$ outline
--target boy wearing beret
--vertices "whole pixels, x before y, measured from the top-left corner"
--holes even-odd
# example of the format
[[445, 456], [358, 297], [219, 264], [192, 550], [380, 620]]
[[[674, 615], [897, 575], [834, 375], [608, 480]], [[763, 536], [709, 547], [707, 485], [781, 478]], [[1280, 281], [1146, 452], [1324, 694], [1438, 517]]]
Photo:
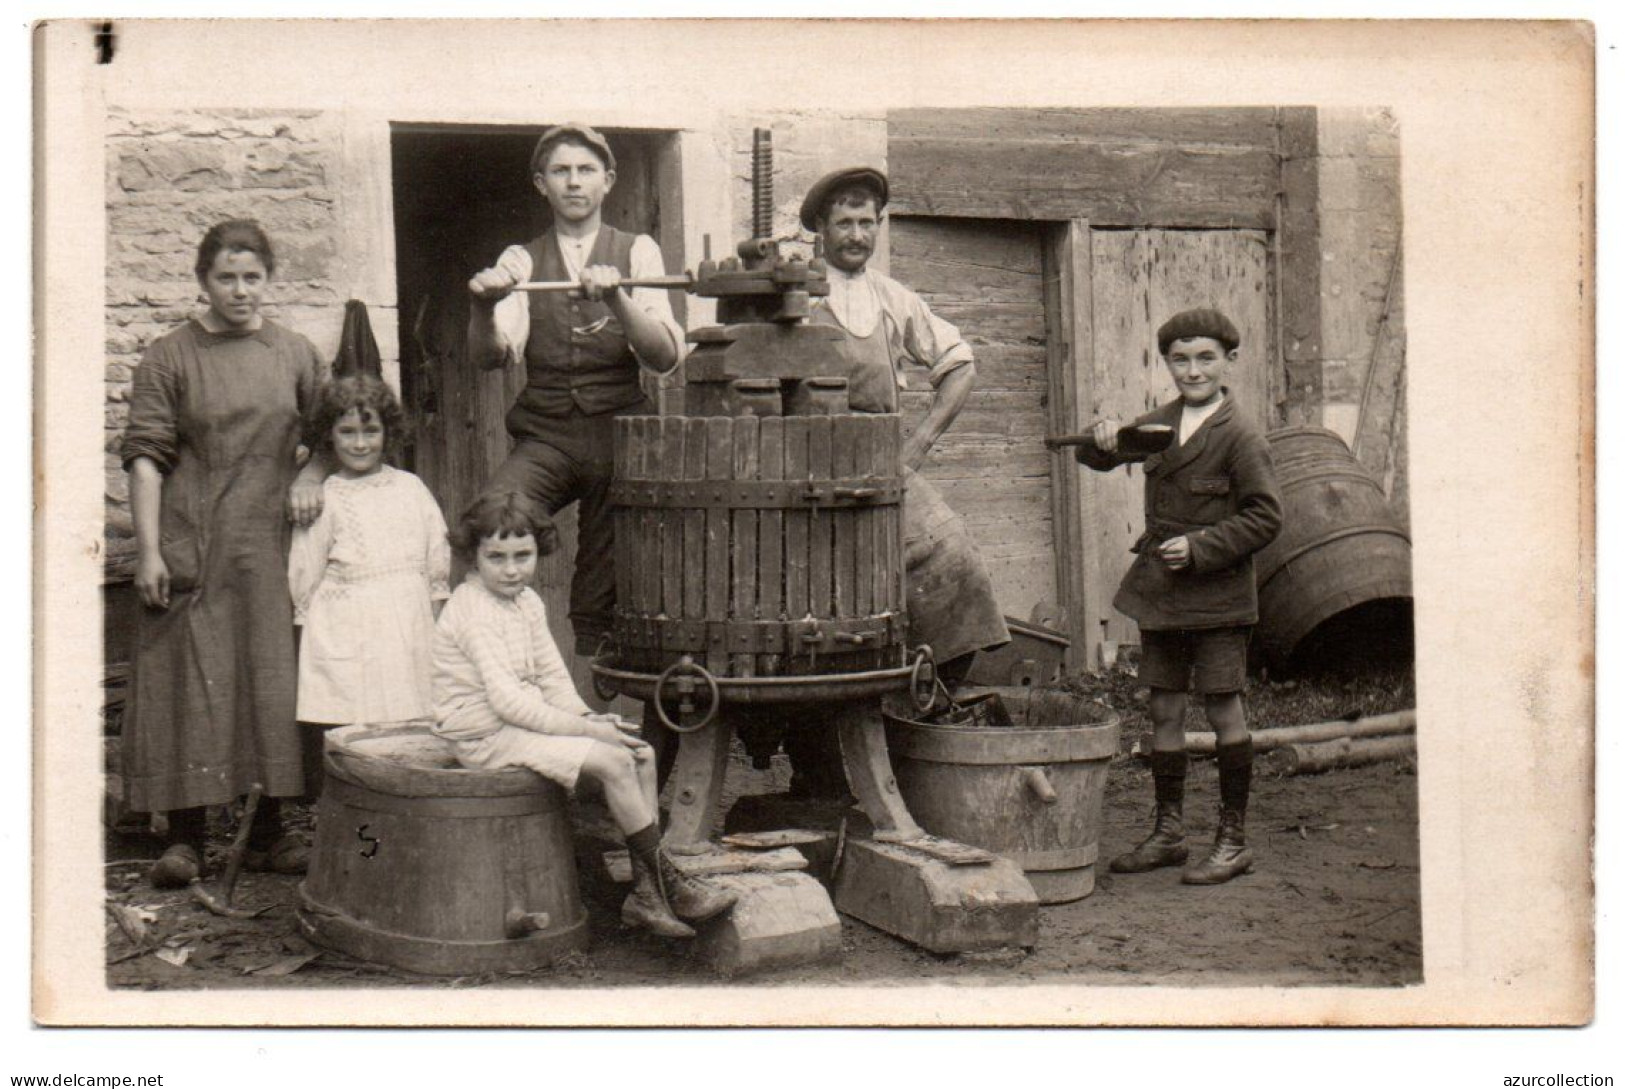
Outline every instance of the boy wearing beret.
[[[1216, 735], [1221, 810], [1214, 845], [1206, 858], [1184, 869], [1185, 884], [1218, 885], [1250, 870], [1254, 859], [1243, 832], [1254, 755], [1242, 701], [1248, 636], [1258, 617], [1253, 555], [1271, 542], [1280, 531], [1282, 510], [1268, 447], [1263, 435], [1237, 409], [1222, 380], [1236, 357], [1241, 339], [1234, 325], [1218, 310], [1200, 309], [1178, 313], [1158, 330], [1158, 347], [1181, 396], [1132, 422], [1174, 427], [1174, 445], [1144, 460], [1146, 527], [1133, 547], [1136, 558], [1114, 597], [1114, 607], [1138, 622], [1142, 643], [1141, 680], [1151, 688], [1149, 711], [1155, 732], [1151, 757], [1156, 803], [1154, 830], [1140, 845], [1110, 861], [1113, 873], [1138, 873], [1185, 863], [1188, 856], [1182, 817], [1186, 764], [1183, 726], [1189, 689], [1194, 686]], [[1118, 420], [1100, 420], [1092, 428], [1096, 448], [1078, 447], [1076, 457], [1092, 469], [1106, 471], [1135, 458], [1118, 451]]]

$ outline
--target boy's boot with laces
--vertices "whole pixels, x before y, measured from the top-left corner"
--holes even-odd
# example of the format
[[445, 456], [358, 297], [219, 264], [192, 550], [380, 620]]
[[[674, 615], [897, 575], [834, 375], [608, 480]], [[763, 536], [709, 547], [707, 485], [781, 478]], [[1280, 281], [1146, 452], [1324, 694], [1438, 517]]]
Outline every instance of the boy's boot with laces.
[[708, 920], [730, 909], [737, 900], [737, 894], [713, 889], [682, 873], [671, 860], [663, 847], [656, 852], [659, 877], [671, 909], [680, 919], [692, 922]]
[[1182, 882], [1193, 885], [1212, 885], [1221, 884], [1250, 871], [1253, 865], [1253, 851], [1247, 846], [1244, 829], [1254, 747], [1250, 737], [1243, 742], [1218, 746], [1216, 756], [1219, 769], [1221, 809], [1219, 825], [1212, 850], [1205, 859], [1185, 871]]
[[695, 932], [674, 915], [662, 887], [659, 859], [659, 831], [652, 823], [646, 828], [627, 837], [634, 880], [633, 890], [622, 905], [622, 920], [627, 924], [645, 929], [659, 936], [673, 938], [693, 938]]
[[1171, 752], [1153, 750], [1151, 760], [1156, 796], [1155, 824], [1152, 833], [1134, 849], [1112, 859], [1108, 868], [1115, 873], [1142, 873], [1164, 867], [1184, 864], [1188, 856], [1182, 818], [1182, 811], [1187, 758], [1183, 751]]

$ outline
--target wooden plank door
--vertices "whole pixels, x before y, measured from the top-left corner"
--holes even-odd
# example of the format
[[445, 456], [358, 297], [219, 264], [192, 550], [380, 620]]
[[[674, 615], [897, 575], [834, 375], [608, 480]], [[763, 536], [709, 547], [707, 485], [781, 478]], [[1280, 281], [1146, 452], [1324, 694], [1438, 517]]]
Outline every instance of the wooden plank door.
[[[962, 516], [989, 566], [999, 603], [1005, 614], [1052, 625], [1058, 618], [1049, 458], [1041, 442], [1046, 432], [1048, 391], [1042, 225], [1024, 222], [898, 216], [889, 223], [892, 277], [918, 292], [934, 313], [957, 326], [975, 353], [977, 384], [964, 410], [936, 445], [923, 471], [953, 510]], [[911, 432], [930, 406], [931, 390], [922, 372], [910, 375], [910, 389], [902, 398], [905, 432]]]
[[[1274, 354], [1270, 333], [1268, 235], [1258, 230], [1135, 230], [1089, 230], [1086, 258], [1074, 262], [1072, 291], [1086, 294], [1089, 316], [1081, 334], [1089, 338], [1086, 351], [1073, 350], [1073, 365], [1082, 368], [1077, 381], [1077, 430], [1098, 416], [1128, 421], [1178, 395], [1155, 344], [1156, 329], [1177, 311], [1213, 306], [1228, 315], [1241, 333], [1240, 353], [1225, 382], [1240, 408], [1263, 430], [1272, 424], [1270, 367]], [[1084, 633], [1084, 644], [1138, 642], [1134, 623], [1108, 606], [1111, 598], [1133, 558], [1128, 550], [1143, 528], [1143, 475], [1133, 466], [1089, 479], [1086, 551], [1081, 590], [1095, 605], [1087, 610], [1101, 630]], [[1081, 308], [1086, 300], [1074, 298], [1071, 305]], [[1097, 664], [1098, 656], [1089, 654], [1089, 665]]]

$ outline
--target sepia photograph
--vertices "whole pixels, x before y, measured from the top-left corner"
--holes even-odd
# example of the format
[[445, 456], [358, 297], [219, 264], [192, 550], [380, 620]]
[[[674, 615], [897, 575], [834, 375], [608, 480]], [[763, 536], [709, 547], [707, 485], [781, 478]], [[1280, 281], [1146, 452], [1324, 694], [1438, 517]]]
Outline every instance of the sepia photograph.
[[[1590, 266], [1580, 299], [1452, 272], [1439, 233], [1464, 229], [1452, 131], [1481, 106], [1409, 83], [1418, 67], [1526, 66], [1526, 106], [1503, 117], [1506, 134], [1554, 152], [1501, 196], [1569, 194], [1528, 212], [1526, 270], [1590, 260], [1592, 41], [1578, 24], [1461, 23], [1422, 42], [1392, 24], [850, 22], [240, 22], [56, 22], [37, 29], [46, 185], [39, 378], [45, 540], [72, 543], [35, 567], [37, 613], [60, 622], [36, 646], [36, 904], [35, 1018], [45, 1024], [1577, 1024], [1591, 1016], [1591, 429]], [[1496, 525], [1481, 518], [1524, 465], [1471, 458], [1512, 402], [1522, 413], [1503, 435], [1569, 470]], [[1461, 340], [1460, 309], [1546, 344], [1543, 377]], [[1131, 75], [1169, 54], [1261, 71], [1194, 89]], [[1553, 788], [1507, 811], [1507, 751]], [[53, 291], [69, 260], [103, 272], [94, 304]], [[931, 53], [963, 74], [951, 88], [931, 79]], [[590, 77], [619, 52], [621, 83]]]

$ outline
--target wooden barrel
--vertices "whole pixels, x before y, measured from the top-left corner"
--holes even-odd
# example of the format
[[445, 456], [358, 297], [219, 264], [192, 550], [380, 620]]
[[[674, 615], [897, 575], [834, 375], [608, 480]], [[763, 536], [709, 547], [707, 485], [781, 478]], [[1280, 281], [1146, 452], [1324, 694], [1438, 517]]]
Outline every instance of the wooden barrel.
[[1337, 433], [1312, 426], [1272, 431], [1268, 436], [1284, 506], [1283, 531], [1258, 557], [1256, 561], [1260, 619], [1256, 632], [1263, 652], [1274, 667], [1285, 667], [1301, 644], [1320, 626], [1347, 611], [1381, 602], [1411, 601], [1411, 542], [1393, 513], [1381, 486], [1355, 458]]
[[614, 632], [618, 662], [626, 669], [657, 674], [687, 654], [717, 677], [812, 676], [901, 666], [906, 631], [901, 532], [902, 472], [899, 416], [872, 414], [789, 417], [627, 417], [615, 421], [615, 545], [617, 578]]
[[1101, 704], [1053, 689], [996, 687], [1014, 723], [1014, 728], [928, 725], [888, 716], [887, 739], [899, 792], [917, 823], [932, 834], [996, 852], [1021, 866], [1042, 904], [1079, 900], [1093, 892], [1108, 765], [1120, 745], [1118, 717]]
[[587, 945], [586, 917], [579, 893], [564, 790], [528, 770], [476, 771], [459, 768], [448, 745], [420, 724], [391, 727], [348, 726], [326, 733], [326, 780], [319, 806], [310, 870], [300, 889], [299, 926], [312, 942], [367, 960], [434, 975], [534, 969]]

